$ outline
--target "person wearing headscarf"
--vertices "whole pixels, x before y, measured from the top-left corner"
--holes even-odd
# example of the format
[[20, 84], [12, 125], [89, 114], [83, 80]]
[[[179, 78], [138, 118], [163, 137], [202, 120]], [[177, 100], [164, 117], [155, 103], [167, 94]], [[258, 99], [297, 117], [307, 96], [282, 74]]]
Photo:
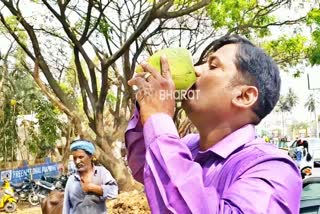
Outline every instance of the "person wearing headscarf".
[[95, 148], [92, 142], [84, 139], [80, 139], [72, 142], [70, 148], [77, 171], [69, 177], [66, 185], [64, 199], [63, 210], [63, 214], [75, 214], [90, 213], [101, 214], [107, 212], [106, 203], [105, 204], [106, 199], [116, 198], [118, 194], [118, 187], [117, 183], [108, 170], [102, 166], [95, 166], [93, 163], [93, 156], [95, 152]]

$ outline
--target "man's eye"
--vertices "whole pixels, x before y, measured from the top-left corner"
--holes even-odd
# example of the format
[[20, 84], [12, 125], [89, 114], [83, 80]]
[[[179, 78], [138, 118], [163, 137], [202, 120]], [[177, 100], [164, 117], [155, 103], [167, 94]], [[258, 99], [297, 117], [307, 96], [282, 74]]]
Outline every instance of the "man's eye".
[[210, 64], [209, 67], [211, 69], [216, 69], [218, 67], [214, 64]]

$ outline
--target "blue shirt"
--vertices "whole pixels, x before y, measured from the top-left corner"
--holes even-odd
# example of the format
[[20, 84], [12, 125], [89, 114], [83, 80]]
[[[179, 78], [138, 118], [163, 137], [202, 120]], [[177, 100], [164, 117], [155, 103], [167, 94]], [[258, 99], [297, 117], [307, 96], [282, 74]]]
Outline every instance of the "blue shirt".
[[101, 166], [94, 166], [94, 176], [92, 182], [96, 184], [101, 186], [103, 190], [103, 195], [99, 196], [91, 193], [86, 193], [82, 190], [80, 180], [80, 176], [78, 172], [77, 172], [69, 177], [66, 185], [64, 199], [63, 214], [86, 214], [90, 213], [99, 214], [106, 213], [107, 211], [105, 201], [111, 198], [116, 198], [118, 194], [118, 186], [115, 180], [111, 174], [108, 170]]

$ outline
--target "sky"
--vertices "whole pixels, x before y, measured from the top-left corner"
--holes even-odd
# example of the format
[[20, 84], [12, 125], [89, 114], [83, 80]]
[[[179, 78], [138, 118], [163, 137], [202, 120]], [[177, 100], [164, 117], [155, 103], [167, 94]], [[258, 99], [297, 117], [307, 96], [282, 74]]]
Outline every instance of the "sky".
[[[281, 72], [282, 85], [281, 86], [281, 94], [285, 94], [288, 92], [289, 88], [292, 88], [298, 97], [298, 105], [294, 108], [292, 112], [292, 116], [297, 120], [303, 122], [307, 122], [306, 121], [310, 115], [310, 114], [304, 106], [310, 93], [314, 93], [318, 94], [320, 93], [320, 89], [317, 90], [319, 91], [313, 91], [308, 89], [308, 80], [307, 75], [309, 74], [312, 80], [313, 85], [318, 85], [319, 89], [320, 87], [320, 66], [316, 66], [312, 67], [305, 67], [304, 73], [298, 78], [294, 78], [291, 73]], [[318, 95], [318, 101], [320, 101]], [[318, 104], [318, 110], [320, 106]]]

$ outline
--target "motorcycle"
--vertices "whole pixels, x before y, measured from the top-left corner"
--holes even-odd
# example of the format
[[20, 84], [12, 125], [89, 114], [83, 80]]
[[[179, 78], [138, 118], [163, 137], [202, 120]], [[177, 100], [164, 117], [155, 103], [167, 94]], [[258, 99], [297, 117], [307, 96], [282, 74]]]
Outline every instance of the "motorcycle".
[[[13, 185], [15, 184], [10, 185], [14, 188], [14, 191], [15, 197], [18, 202], [21, 201], [28, 201], [30, 193], [31, 194], [31, 196], [34, 191], [35, 184], [34, 181], [33, 181], [29, 179], [25, 179], [22, 184]], [[29, 202], [32, 205], [38, 205], [38, 203], [34, 203], [33, 201]]]
[[43, 176], [42, 175], [41, 180], [48, 182], [54, 185], [56, 190], [60, 191], [64, 191], [64, 189], [66, 185], [68, 178], [68, 176], [66, 175], [62, 175], [58, 177]]
[[4, 182], [2, 190], [0, 194], [0, 208], [1, 212], [3, 210], [6, 212], [11, 213], [16, 211], [17, 207], [17, 202], [14, 196], [14, 192], [11, 186], [9, 181], [5, 179]]
[[39, 196], [40, 198], [40, 202], [48, 196], [50, 192], [56, 189], [55, 185], [49, 182], [42, 180], [37, 180], [39, 181], [35, 181], [36, 189], [35, 191], [38, 197]]

